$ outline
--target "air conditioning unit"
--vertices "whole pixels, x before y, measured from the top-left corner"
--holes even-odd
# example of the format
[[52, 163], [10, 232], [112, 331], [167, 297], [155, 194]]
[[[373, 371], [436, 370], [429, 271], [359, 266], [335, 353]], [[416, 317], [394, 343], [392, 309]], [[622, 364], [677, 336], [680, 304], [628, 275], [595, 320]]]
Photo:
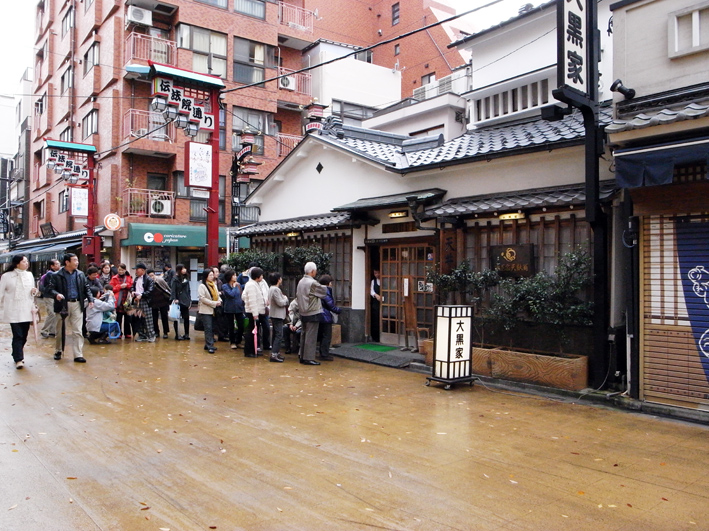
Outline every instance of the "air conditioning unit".
[[296, 81], [295, 76], [286, 76], [279, 78], [279, 88], [287, 90], [294, 91], [296, 87]]
[[126, 23], [129, 23], [146, 26], [152, 26], [152, 11], [142, 8], [136, 6], [130, 5], [127, 12], [126, 17]]
[[171, 215], [172, 205], [170, 200], [158, 199], [152, 199], [150, 203], [150, 215], [156, 215], [167, 216]]

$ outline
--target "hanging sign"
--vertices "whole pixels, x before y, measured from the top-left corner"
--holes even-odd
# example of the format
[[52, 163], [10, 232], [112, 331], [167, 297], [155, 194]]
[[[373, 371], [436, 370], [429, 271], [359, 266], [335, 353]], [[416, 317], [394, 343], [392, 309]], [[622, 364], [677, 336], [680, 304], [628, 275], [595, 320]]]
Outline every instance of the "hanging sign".
[[595, 29], [592, 25], [592, 14], [588, 4], [590, 0], [557, 0], [557, 86], [564, 91], [570, 99], [583, 103], [591, 99], [592, 95], [590, 88], [591, 79], [589, 66], [593, 56], [591, 49], [595, 40], [592, 35]]
[[212, 188], [212, 146], [209, 144], [204, 144], [196, 142], [186, 142], [185, 147], [185, 186], [189, 187]]
[[71, 187], [71, 215], [79, 217], [88, 217], [88, 208], [89, 196], [87, 188]]

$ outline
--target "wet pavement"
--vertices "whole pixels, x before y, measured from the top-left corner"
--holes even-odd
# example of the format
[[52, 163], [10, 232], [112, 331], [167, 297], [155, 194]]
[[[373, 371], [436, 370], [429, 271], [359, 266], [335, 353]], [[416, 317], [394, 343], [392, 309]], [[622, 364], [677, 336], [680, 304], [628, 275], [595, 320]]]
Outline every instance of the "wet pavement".
[[556, 399], [536, 397], [465, 385], [446, 392], [439, 386], [424, 387], [425, 375], [337, 358], [316, 368], [299, 364], [295, 356], [287, 354], [285, 364], [269, 363], [267, 358], [250, 359], [220, 343], [216, 354], [205, 353], [199, 332], [188, 342], [160, 339], [155, 344], [127, 342], [84, 348], [87, 364], [53, 360], [52, 340], [43, 340], [39, 349], [32, 338], [26, 352], [26, 370], [16, 371], [9, 352], [9, 327], [1, 325], [0, 336], [0, 529], [5, 530], [380, 530], [709, 530], [709, 427]]

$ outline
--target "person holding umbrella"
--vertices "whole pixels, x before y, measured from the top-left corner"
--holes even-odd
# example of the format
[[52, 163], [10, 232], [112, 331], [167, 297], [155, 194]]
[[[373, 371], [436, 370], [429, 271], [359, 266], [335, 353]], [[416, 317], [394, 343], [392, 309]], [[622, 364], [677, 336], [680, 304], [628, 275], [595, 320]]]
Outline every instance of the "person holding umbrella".
[[12, 332], [12, 355], [17, 370], [24, 368], [24, 347], [26, 343], [30, 325], [33, 320], [34, 297], [38, 293], [38, 289], [34, 286], [34, 276], [28, 271], [29, 261], [25, 255], [18, 254], [12, 257], [10, 266], [0, 279], [0, 322], [10, 323]]
[[247, 357], [257, 357], [258, 353], [258, 324], [260, 315], [265, 315], [266, 311], [266, 301], [259, 283], [263, 281], [263, 270], [258, 267], [253, 267], [250, 272], [251, 279], [245, 286], [242, 295], [242, 299], [244, 303], [244, 311], [245, 315], [248, 319], [248, 324], [245, 331], [245, 336], [244, 355]]
[[59, 314], [62, 320], [61, 325], [57, 329], [54, 359], [61, 360], [65, 346], [66, 321], [68, 320], [71, 333], [74, 337], [74, 363], [87, 363], [83, 355], [84, 337], [82, 332], [83, 318], [83, 308], [86, 302], [88, 308], [93, 308], [94, 298], [85, 275], [78, 269], [79, 263], [78, 257], [72, 253], [68, 253], [63, 256], [63, 267], [56, 273], [50, 276], [48, 293], [55, 301], [55, 312]]

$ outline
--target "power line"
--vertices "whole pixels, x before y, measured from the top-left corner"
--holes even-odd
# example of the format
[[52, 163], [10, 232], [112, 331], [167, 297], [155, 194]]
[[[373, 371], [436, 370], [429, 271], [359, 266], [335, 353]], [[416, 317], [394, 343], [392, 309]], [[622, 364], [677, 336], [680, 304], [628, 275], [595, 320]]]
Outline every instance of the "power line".
[[370, 46], [358, 49], [342, 56], [311, 66], [307, 67], [260, 81], [221, 91], [221, 93], [227, 93], [262, 85], [267, 82], [276, 81], [284, 77], [316, 69], [376, 48], [380, 46], [387, 45], [418, 33], [452, 21], [461, 17], [466, 16], [480, 10], [504, 1], [502, 0], [494, 0], [484, 5], [465, 12], [400, 35], [380, 42]]

